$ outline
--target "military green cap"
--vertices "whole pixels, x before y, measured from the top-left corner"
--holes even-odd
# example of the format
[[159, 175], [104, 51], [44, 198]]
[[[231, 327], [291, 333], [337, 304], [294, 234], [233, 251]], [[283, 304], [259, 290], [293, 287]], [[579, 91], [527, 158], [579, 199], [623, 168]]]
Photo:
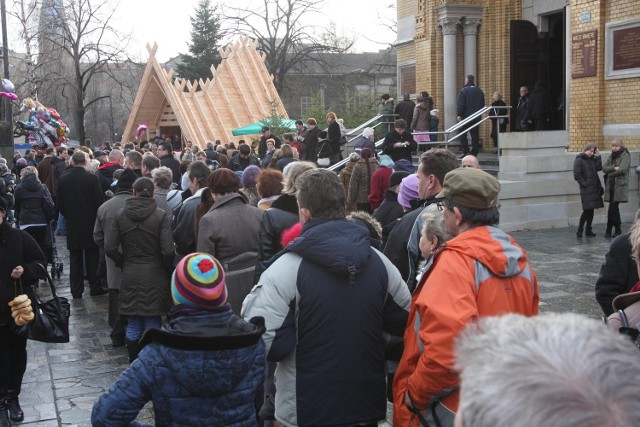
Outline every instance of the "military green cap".
[[498, 205], [498, 196], [500, 189], [500, 183], [496, 178], [488, 173], [478, 169], [470, 168], [457, 168], [452, 170], [445, 175], [442, 191], [437, 194], [435, 198], [451, 200], [455, 204], [464, 207], [476, 209], [487, 209]]

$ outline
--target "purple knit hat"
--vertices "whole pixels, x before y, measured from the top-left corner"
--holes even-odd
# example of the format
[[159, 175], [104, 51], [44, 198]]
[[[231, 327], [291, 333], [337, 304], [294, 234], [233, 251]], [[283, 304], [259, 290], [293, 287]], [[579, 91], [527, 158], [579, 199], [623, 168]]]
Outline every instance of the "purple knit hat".
[[418, 183], [419, 179], [416, 173], [408, 176], [403, 179], [400, 185], [400, 189], [397, 200], [399, 204], [405, 208], [411, 208], [410, 201], [415, 200], [419, 200], [420, 198], [418, 191]]

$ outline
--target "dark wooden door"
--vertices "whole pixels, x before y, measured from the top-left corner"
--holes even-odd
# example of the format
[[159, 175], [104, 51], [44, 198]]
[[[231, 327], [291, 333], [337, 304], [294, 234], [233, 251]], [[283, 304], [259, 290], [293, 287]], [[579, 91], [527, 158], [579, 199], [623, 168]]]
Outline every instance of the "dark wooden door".
[[519, 96], [519, 88], [524, 85], [529, 87], [530, 94], [536, 81], [542, 77], [547, 75], [548, 60], [545, 60], [545, 54], [542, 47], [547, 44], [541, 42], [536, 26], [529, 21], [523, 20], [515, 20], [510, 22], [511, 89], [510, 87], [511, 104], [514, 108], [511, 109], [511, 123], [516, 124], [516, 107]]

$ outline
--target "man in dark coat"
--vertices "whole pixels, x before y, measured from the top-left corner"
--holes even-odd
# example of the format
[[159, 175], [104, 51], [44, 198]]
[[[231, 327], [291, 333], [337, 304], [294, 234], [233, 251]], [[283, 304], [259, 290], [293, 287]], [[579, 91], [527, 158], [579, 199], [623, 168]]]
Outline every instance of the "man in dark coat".
[[410, 99], [410, 94], [406, 93], [403, 100], [396, 105], [394, 113], [400, 118], [405, 120], [409, 125], [412, 121], [416, 104]]
[[260, 161], [254, 156], [250, 154], [251, 149], [247, 144], [241, 145], [238, 153], [229, 160], [228, 168], [235, 172], [238, 171], [243, 171], [250, 165], [255, 165], [260, 167]]
[[394, 123], [394, 131], [388, 133], [385, 137], [383, 144], [383, 154], [389, 155], [394, 162], [401, 159], [405, 159], [412, 163], [412, 152], [417, 150], [417, 145], [411, 133], [407, 129], [407, 122], [403, 119], [397, 119]]
[[527, 118], [529, 105], [528, 88], [527, 86], [521, 86], [519, 90], [520, 96], [517, 102], [516, 113], [516, 120], [514, 128], [515, 131], [529, 131], [529, 125], [526, 119]]
[[108, 157], [108, 161], [102, 164], [98, 169], [96, 174], [100, 180], [103, 192], [106, 192], [110, 188], [113, 181], [113, 175], [115, 171], [119, 169], [123, 169], [124, 158], [124, 154], [119, 149], [114, 149], [109, 153]]
[[[469, 117], [481, 109], [485, 106], [485, 96], [482, 90], [475, 86], [475, 77], [472, 75], [468, 75], [463, 88], [459, 93], [457, 105], [457, 120], [460, 121]], [[463, 157], [469, 154], [478, 155], [479, 151], [479, 126], [475, 126], [472, 130], [466, 131], [479, 122], [480, 118], [469, 123], [460, 130], [460, 133], [464, 133], [460, 138]], [[469, 152], [468, 137], [469, 132], [471, 134], [472, 148]]]
[[163, 142], [158, 145], [158, 157], [160, 161], [160, 165], [168, 167], [172, 172], [172, 182], [179, 185], [181, 180], [180, 167], [180, 162], [173, 157], [173, 151], [172, 144], [167, 142]]
[[529, 106], [528, 106], [526, 119], [528, 124], [535, 130], [548, 130], [550, 125], [552, 114], [553, 116], [553, 108], [550, 94], [540, 79], [536, 83], [533, 91], [529, 98]]
[[83, 151], [76, 151], [71, 159], [72, 167], [61, 175], [58, 186], [57, 202], [59, 210], [65, 217], [67, 224], [67, 245], [70, 255], [70, 271], [69, 276], [71, 292], [74, 299], [81, 298], [84, 291], [84, 277], [83, 266], [86, 267], [86, 272], [90, 287], [90, 296], [102, 295], [107, 292], [99, 287], [96, 275], [98, 260], [98, 248], [93, 239], [93, 231], [98, 209], [103, 201], [103, 194], [98, 177], [89, 173], [84, 169], [88, 159]]

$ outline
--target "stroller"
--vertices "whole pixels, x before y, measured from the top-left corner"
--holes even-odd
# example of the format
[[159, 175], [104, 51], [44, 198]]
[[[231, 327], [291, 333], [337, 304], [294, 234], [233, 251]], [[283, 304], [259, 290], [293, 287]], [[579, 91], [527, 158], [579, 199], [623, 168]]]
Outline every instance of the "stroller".
[[51, 221], [49, 224], [49, 228], [48, 233], [50, 236], [50, 254], [48, 254], [47, 258], [50, 262], [51, 266], [51, 278], [55, 279], [56, 278], [60, 279], [61, 274], [63, 271], [63, 264], [62, 260], [59, 256], [57, 249], [57, 245], [55, 236], [54, 227], [55, 222]]

